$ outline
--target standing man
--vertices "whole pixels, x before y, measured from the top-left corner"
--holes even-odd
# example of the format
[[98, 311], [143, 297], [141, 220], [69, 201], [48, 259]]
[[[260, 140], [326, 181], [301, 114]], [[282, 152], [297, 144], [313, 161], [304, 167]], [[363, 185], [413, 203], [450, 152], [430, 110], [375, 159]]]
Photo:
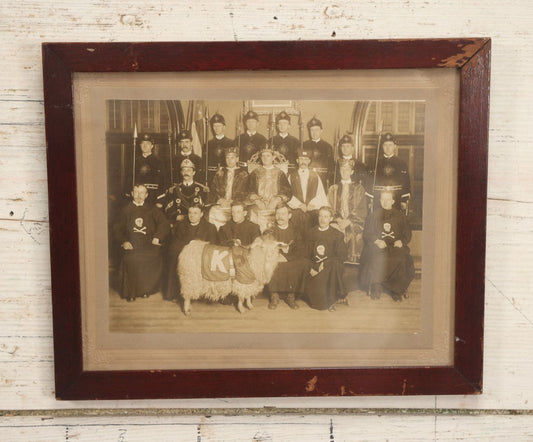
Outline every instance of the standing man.
[[402, 212], [394, 208], [394, 199], [393, 192], [383, 191], [380, 195], [380, 207], [368, 216], [364, 228], [364, 235], [365, 246], [361, 260], [361, 270], [360, 277], [361, 287], [369, 292], [372, 299], [378, 299], [383, 291], [389, 293], [394, 301], [401, 301], [414, 277], [414, 266], [408, 245], [411, 239], [411, 230], [406, 217]]
[[305, 230], [317, 224], [318, 209], [323, 206], [327, 206], [328, 202], [322, 181], [316, 172], [310, 170], [311, 158], [310, 152], [302, 149], [298, 149], [297, 159], [298, 169], [290, 172], [288, 178], [291, 186], [292, 196], [288, 203], [289, 207], [293, 209], [292, 220], [293, 224]]
[[286, 176], [283, 171], [273, 165], [274, 155], [274, 151], [266, 145], [261, 152], [261, 165], [252, 171], [250, 175], [250, 184], [249, 188], [250, 192], [249, 200], [256, 205], [260, 209], [273, 209], [281, 202], [287, 202], [292, 197], [291, 187]]
[[369, 178], [369, 184], [367, 187], [367, 194], [373, 201], [373, 209], [380, 208], [380, 194], [384, 191], [389, 191], [393, 193], [394, 207], [399, 210], [406, 211], [410, 195], [410, 179], [407, 166], [395, 153], [396, 149], [396, 144], [392, 134], [388, 133], [383, 136], [383, 140], [375, 169], [375, 176], [373, 171]]
[[187, 217], [179, 221], [171, 231], [170, 240], [167, 257], [167, 275], [168, 273], [166, 288], [163, 293], [163, 298], [170, 301], [177, 302], [180, 291], [179, 279], [177, 273], [177, 267], [179, 255], [185, 246], [193, 240], [199, 240], [206, 241], [213, 244], [217, 243], [217, 236], [216, 227], [203, 218], [203, 207], [199, 204], [194, 204], [188, 207], [187, 213]]
[[120, 296], [129, 302], [133, 301], [138, 297], [146, 298], [159, 291], [162, 268], [162, 258], [161, 247], [169, 232], [170, 228], [169, 224], [162, 212], [147, 201], [148, 191], [144, 185], [139, 184], [134, 186], [132, 193], [133, 200], [122, 210], [118, 220], [113, 227], [114, 234], [122, 249], [122, 279]]
[[246, 131], [238, 137], [236, 144], [240, 151], [240, 162], [242, 167], [247, 167], [247, 164], [252, 155], [258, 152], [266, 146], [267, 142], [266, 138], [261, 134], [257, 132], [257, 130], [259, 123], [259, 117], [257, 113], [250, 110], [244, 115], [243, 119], [246, 129]]
[[333, 210], [329, 207], [321, 207], [318, 214], [318, 225], [307, 232], [307, 252], [312, 264], [307, 277], [305, 292], [307, 296], [311, 307], [315, 309], [332, 311], [336, 310], [334, 303], [345, 298], [347, 293], [343, 281], [343, 263], [346, 259], [346, 248], [342, 233], [329, 226], [333, 219]]
[[304, 142], [303, 149], [310, 152], [313, 164], [313, 170], [317, 172], [321, 178], [325, 187], [328, 188], [333, 182], [334, 167], [333, 152], [332, 145], [321, 139], [321, 136], [323, 131], [322, 122], [314, 116], [307, 124], [310, 139]]
[[344, 135], [339, 142], [339, 155], [335, 169], [335, 173], [334, 184], [338, 183], [341, 180], [340, 167], [341, 162], [353, 161], [353, 171], [351, 179], [354, 183], [359, 183], [366, 187], [368, 180], [368, 171], [365, 165], [360, 161], [356, 159], [354, 153], [355, 149], [352, 137], [348, 135]]
[[296, 301], [297, 294], [302, 294], [304, 289], [306, 275], [309, 270], [310, 266], [309, 260], [305, 258], [306, 248], [302, 233], [302, 229], [295, 226], [290, 223], [291, 215], [291, 210], [289, 206], [281, 202], [276, 208], [275, 213], [275, 223], [269, 231], [280, 244], [281, 248], [280, 253], [282, 261], [278, 265], [268, 286], [268, 290], [270, 295], [269, 309], [276, 309], [280, 300], [280, 295], [285, 295], [287, 303], [291, 309], [298, 309], [299, 307]]
[[276, 117], [275, 121], [278, 134], [274, 136], [272, 140], [274, 149], [284, 155], [285, 159], [287, 159], [289, 163], [289, 171], [296, 169], [296, 162], [298, 155], [298, 150], [300, 147], [300, 141], [295, 137], [289, 134], [290, 124], [291, 123], [290, 116], [285, 111], [281, 111]]
[[212, 180], [210, 187], [209, 201], [213, 204], [218, 204], [224, 207], [230, 207], [232, 200], [242, 200], [246, 199], [248, 195], [249, 179], [249, 174], [245, 169], [238, 167], [239, 155], [239, 150], [235, 147], [229, 147], [225, 149], [225, 162], [226, 166], [219, 168]]
[[[225, 167], [224, 155], [225, 149], [234, 145], [234, 141], [225, 136], [226, 129], [226, 125], [224, 117], [217, 113], [213, 115], [210, 121], [213, 137], [207, 144], [206, 160], [207, 162], [207, 179], [206, 184], [211, 182], [214, 175], [220, 167]], [[198, 180], [203, 180], [204, 176]]]
[[184, 159], [180, 165], [180, 169], [182, 180], [178, 183], [169, 188], [166, 192], [158, 197], [158, 206], [162, 208], [172, 227], [179, 221], [183, 220], [187, 215], [189, 207], [196, 205], [201, 205], [206, 204], [208, 188], [199, 183], [194, 181], [195, 171], [195, 164], [189, 159]]
[[363, 230], [365, 221], [367, 214], [367, 204], [364, 186], [358, 182], [353, 182], [351, 178], [354, 173], [354, 165], [353, 160], [341, 160], [339, 170], [341, 181], [337, 184], [332, 185], [328, 191], [328, 201], [330, 206], [334, 212], [334, 221], [332, 225], [342, 232], [344, 236], [344, 240], [348, 247], [348, 262], [354, 264], [358, 264], [363, 246]]
[[[179, 133], [178, 138], [178, 145], [180, 150], [176, 158], [177, 164], [181, 166], [185, 159], [192, 161], [195, 167], [196, 172], [197, 176], [201, 177], [203, 169], [202, 165], [202, 161], [201, 157], [193, 153], [192, 136], [190, 130], [184, 130]], [[184, 178], [181, 175], [181, 167], [178, 176], [178, 182]]]
[[231, 220], [221, 226], [218, 232], [218, 236], [219, 244], [223, 246], [248, 246], [261, 234], [259, 226], [246, 219], [247, 211], [243, 202], [241, 201], [233, 201], [231, 205]]
[[141, 152], [140, 155], [136, 155], [135, 164], [135, 171], [134, 184], [143, 184], [148, 191], [148, 201], [153, 203], [163, 188], [164, 182], [163, 178], [162, 165], [161, 161], [153, 154], [154, 145], [153, 140], [149, 134], [145, 134], [141, 137], [140, 148]]

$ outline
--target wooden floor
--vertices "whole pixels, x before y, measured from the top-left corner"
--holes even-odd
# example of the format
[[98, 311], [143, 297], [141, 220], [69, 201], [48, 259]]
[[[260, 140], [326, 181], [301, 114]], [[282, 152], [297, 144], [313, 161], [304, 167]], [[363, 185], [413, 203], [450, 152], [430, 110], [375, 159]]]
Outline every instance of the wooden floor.
[[110, 294], [110, 331], [129, 333], [202, 333], [225, 332], [250, 333], [274, 332], [287, 333], [412, 333], [420, 330], [420, 279], [413, 280], [408, 292], [409, 298], [399, 302], [394, 302], [389, 295], [383, 294], [379, 300], [373, 300], [363, 292], [355, 288], [356, 268], [347, 266], [346, 279], [350, 291], [347, 297], [349, 305], [337, 305], [334, 312], [313, 310], [303, 299], [296, 300], [301, 308], [293, 310], [282, 300], [276, 310], [268, 310], [268, 300], [263, 294], [254, 299], [254, 308], [240, 315], [235, 306], [199, 301], [193, 302], [191, 308], [191, 317], [186, 317], [182, 311], [182, 305], [163, 300], [160, 293], [128, 303], [113, 290]]

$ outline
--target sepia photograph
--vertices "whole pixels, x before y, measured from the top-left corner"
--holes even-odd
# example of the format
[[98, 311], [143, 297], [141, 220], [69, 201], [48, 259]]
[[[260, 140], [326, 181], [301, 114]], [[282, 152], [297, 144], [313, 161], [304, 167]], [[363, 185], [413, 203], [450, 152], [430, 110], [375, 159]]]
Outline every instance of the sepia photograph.
[[123, 75], [79, 74], [75, 82], [78, 164], [79, 193], [85, 291], [83, 298], [86, 362], [97, 369], [151, 368], [201, 368], [404, 365], [449, 363], [452, 354], [449, 330], [453, 323], [453, 220], [457, 78], [453, 72], [416, 71], [342, 74], [334, 83], [326, 73], [199, 73]]
[[106, 100], [106, 126], [110, 300], [110, 330], [117, 332], [295, 332], [376, 333], [389, 332], [414, 333], [420, 331], [420, 299], [425, 101], [199, 100]]

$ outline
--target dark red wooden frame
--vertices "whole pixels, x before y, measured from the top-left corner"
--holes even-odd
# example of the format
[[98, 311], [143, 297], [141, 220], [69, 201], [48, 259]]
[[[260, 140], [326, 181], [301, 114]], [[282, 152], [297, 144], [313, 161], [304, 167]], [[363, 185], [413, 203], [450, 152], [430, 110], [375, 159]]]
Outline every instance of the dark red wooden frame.
[[[482, 392], [482, 372], [484, 290], [490, 63], [490, 38], [463, 38], [459, 39], [268, 42], [162, 43], [43, 43], [43, 59], [49, 202], [56, 397], [63, 400], [84, 399], [123, 399], [225, 397], [252, 397], [352, 395], [472, 394]], [[443, 367], [304, 369], [113, 371], [83, 371], [82, 359], [81, 304], [72, 79], [75, 72], [151, 72], [241, 70], [398, 69], [405, 68], [451, 68], [460, 70], [460, 103], [457, 220], [454, 364]], [[316, 376], [316, 383], [308, 384]]]

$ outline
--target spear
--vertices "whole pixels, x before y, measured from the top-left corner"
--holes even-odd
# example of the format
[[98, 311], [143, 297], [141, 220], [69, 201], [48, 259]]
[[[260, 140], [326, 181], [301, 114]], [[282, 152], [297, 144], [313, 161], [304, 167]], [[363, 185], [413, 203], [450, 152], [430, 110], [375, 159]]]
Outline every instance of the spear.
[[204, 134], [205, 150], [206, 154], [205, 165], [205, 183], [208, 184], [208, 172], [209, 162], [208, 157], [209, 159], [208, 135], [209, 136], [208, 132], [209, 128], [209, 117], [208, 108], [206, 105], [204, 115], [205, 120], [204, 129]]
[[373, 197], [375, 200], [375, 188], [376, 180], [377, 168], [379, 157], [380, 146], [382, 134], [383, 126], [383, 120], [381, 120], [379, 124], [378, 131], [379, 131], [378, 138], [377, 148], [376, 153], [376, 157], [375, 164], [373, 181], [372, 192]]
[[169, 156], [170, 162], [170, 169], [171, 185], [175, 184], [174, 183], [173, 176], [173, 156], [172, 137], [172, 131], [169, 127], [168, 134]]
[[301, 107], [299, 110], [298, 122], [299, 128], [300, 147], [303, 149], [303, 125]]
[[340, 137], [340, 130], [338, 126], [335, 132], [333, 148], [334, 165], [335, 163], [334, 172], [334, 177], [333, 184], [337, 183], [337, 174], [339, 155], [338, 156]]
[[135, 175], [136, 169], [135, 171], [136, 161], [136, 141], [138, 137], [137, 130], [136, 121], [134, 125], [133, 142], [133, 167], [132, 182], [133, 180], [132, 186], [132, 190], [135, 185]]

